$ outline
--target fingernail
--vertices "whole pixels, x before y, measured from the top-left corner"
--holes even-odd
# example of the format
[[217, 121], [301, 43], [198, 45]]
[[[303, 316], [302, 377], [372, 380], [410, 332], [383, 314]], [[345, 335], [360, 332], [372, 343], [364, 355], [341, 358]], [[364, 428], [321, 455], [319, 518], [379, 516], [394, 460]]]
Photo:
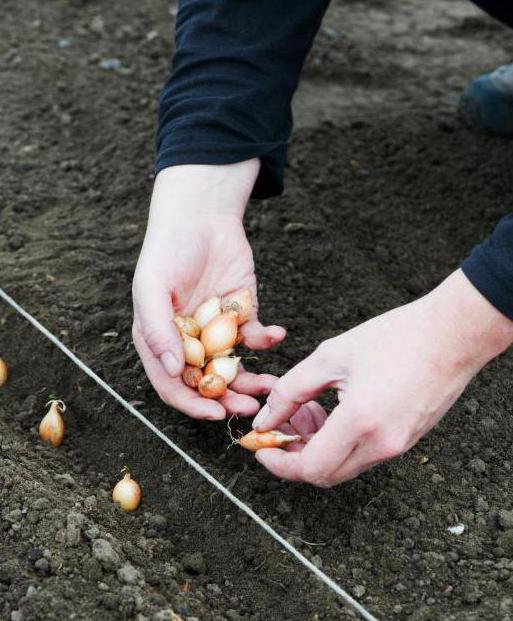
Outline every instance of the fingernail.
[[265, 404], [261, 410], [258, 414], [254, 419], [252, 425], [253, 429], [257, 430], [263, 425], [265, 421], [268, 417], [270, 412], [268, 404]]
[[180, 374], [180, 370], [181, 371], [179, 362], [175, 355], [170, 352], [165, 352], [160, 356], [160, 360], [164, 368], [168, 374], [174, 377]]

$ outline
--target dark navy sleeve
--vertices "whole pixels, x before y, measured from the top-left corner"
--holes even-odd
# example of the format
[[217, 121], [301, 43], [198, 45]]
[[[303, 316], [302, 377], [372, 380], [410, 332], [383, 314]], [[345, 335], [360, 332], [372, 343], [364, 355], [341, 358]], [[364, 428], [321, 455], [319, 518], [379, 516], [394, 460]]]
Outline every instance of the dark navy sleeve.
[[482, 9], [500, 21], [512, 27], [513, 27], [513, 7], [510, 2], [506, 2], [503, 0], [471, 0]]
[[261, 170], [253, 191], [253, 197], [265, 198], [282, 192], [287, 143], [292, 127], [291, 102], [304, 60], [310, 48], [329, 0], [181, 0], [176, 21], [176, 45], [171, 76], [162, 90], [158, 125], [156, 173], [166, 167], [181, 164], [228, 164], [258, 157], [261, 161]]
[[501, 220], [490, 237], [474, 249], [470, 256], [463, 262], [462, 267], [463, 271], [476, 288], [501, 312], [513, 320], [513, 214], [505, 217]]

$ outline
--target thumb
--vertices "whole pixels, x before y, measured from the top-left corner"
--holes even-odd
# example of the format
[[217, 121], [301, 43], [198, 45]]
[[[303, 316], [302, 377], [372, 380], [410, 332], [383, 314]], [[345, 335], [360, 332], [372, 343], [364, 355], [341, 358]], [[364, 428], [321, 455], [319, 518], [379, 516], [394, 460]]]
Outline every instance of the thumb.
[[337, 371], [330, 354], [331, 348], [324, 343], [308, 357], [293, 368], [275, 383], [265, 405], [253, 421], [253, 427], [259, 431], [267, 431], [275, 428], [280, 424], [288, 420], [299, 409], [301, 405], [313, 399], [340, 379], [340, 371]]
[[164, 291], [146, 285], [143, 290], [134, 290], [134, 324], [152, 353], [161, 363], [168, 374], [174, 377], [178, 376], [183, 372], [184, 362], [183, 345], [178, 330], [173, 321], [174, 313], [171, 300], [171, 296]]

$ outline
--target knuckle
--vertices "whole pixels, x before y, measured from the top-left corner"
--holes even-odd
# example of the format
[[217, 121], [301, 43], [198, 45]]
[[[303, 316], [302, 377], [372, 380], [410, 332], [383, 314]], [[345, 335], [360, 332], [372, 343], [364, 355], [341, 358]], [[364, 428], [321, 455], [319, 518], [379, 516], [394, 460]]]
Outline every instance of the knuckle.
[[407, 445], [406, 441], [399, 436], [386, 436], [381, 438], [378, 444], [378, 451], [382, 459], [390, 459], [397, 456], [401, 455], [406, 449]]
[[334, 346], [333, 343], [334, 339], [329, 339], [320, 343], [315, 349], [313, 354], [315, 357], [316, 364], [321, 363], [325, 363], [330, 362], [333, 358], [333, 350]]

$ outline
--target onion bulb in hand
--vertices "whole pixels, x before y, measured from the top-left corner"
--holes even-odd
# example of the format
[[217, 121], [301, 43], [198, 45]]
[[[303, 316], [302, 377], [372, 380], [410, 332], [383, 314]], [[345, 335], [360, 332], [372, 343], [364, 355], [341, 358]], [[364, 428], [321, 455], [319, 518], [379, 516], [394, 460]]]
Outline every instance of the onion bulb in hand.
[[227, 384], [225, 380], [222, 376], [213, 373], [209, 373], [203, 377], [198, 386], [198, 390], [203, 397], [213, 399], [220, 399], [226, 392], [227, 388]]
[[237, 313], [233, 311], [229, 311], [216, 317], [209, 322], [202, 331], [201, 336], [201, 343], [203, 344], [207, 358], [211, 357], [218, 353], [234, 347], [237, 340], [238, 332]]
[[253, 308], [253, 297], [251, 293], [248, 289], [242, 289], [222, 299], [222, 309], [223, 313], [233, 311], [237, 313], [237, 319], [238, 325], [241, 325], [250, 319]]

